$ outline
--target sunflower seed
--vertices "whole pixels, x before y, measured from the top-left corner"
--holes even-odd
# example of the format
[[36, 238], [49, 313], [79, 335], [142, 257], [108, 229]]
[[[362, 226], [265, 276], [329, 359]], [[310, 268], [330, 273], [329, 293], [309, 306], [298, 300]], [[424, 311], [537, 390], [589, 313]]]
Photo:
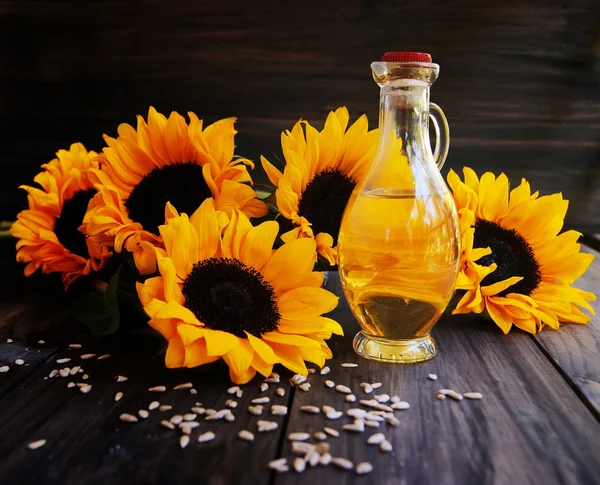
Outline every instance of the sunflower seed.
[[82, 360], [86, 360], [91, 359], [96, 357], [96, 354], [92, 353], [88, 353], [90, 354], [84, 354], [80, 356], [81, 361]]
[[281, 397], [285, 396], [285, 389], [283, 388], [277, 388], [276, 390], [276, 394]]
[[69, 348], [72, 349], [81, 349], [82, 347], [82, 345], [80, 344], [69, 344]]
[[437, 380], [437, 378], [438, 378], [436, 374], [432, 373], [428, 374], [428, 379], [432, 380], [433, 381]]
[[373, 466], [371, 463], [367, 462], [362, 462], [357, 465], [356, 466], [355, 470], [358, 475], [362, 475], [371, 473], [373, 470]]
[[199, 426], [198, 422], [191, 421], [193, 422], [183, 422], [178, 425], [179, 428], [183, 434], [191, 435], [193, 429]]
[[210, 421], [214, 421], [224, 419], [226, 415], [231, 414], [231, 410], [229, 409], [224, 409], [220, 410], [215, 413], [206, 416], [205, 420]]
[[263, 411], [263, 406], [261, 405], [257, 405], [255, 406], [249, 406], [248, 409], [249, 412], [254, 415], [261, 415]]
[[298, 388], [305, 392], [308, 392], [311, 388], [311, 384], [307, 382], [304, 383], [299, 385]]
[[249, 431], [244, 429], [244, 430], [239, 431], [238, 436], [241, 439], [247, 441], [253, 441], [254, 439], [254, 434]]
[[87, 380], [89, 377], [89, 375], [87, 374], [83, 374], [82, 377], [83, 380]]
[[475, 400], [480, 400], [484, 397], [483, 396], [481, 393], [477, 392], [467, 392], [462, 395], [465, 397], [465, 398]]
[[358, 364], [354, 363], [342, 363], [339, 365], [343, 368], [354, 368], [358, 367]]
[[291, 452], [294, 454], [300, 454], [304, 455], [310, 452], [314, 447], [315, 446], [309, 443], [298, 441], [293, 441], [291, 444]]
[[270, 402], [270, 401], [269, 397], [263, 397], [259, 398], [256, 398], [251, 401], [254, 404], [265, 404]]
[[242, 389], [238, 389], [235, 394], [238, 399], [241, 399], [243, 395], [243, 391]]
[[318, 465], [320, 461], [320, 458], [321, 454], [315, 449], [308, 453], [308, 454], [305, 460], [309, 463], [311, 467], [314, 467]]
[[217, 411], [215, 409], [209, 408], [205, 410], [205, 414], [206, 416], [210, 416], [216, 413]]
[[376, 400], [380, 403], [386, 403], [390, 401], [390, 396], [387, 394], [382, 394], [380, 395], [375, 395], [374, 398]]
[[375, 383], [371, 383], [372, 388], [374, 389], [378, 389], [378, 388], [382, 387], [382, 383], [381, 382], [377, 382]]
[[70, 362], [71, 360], [71, 358], [61, 358], [56, 360], [56, 363], [60, 364]]
[[350, 394], [345, 397], [345, 401], [348, 402], [352, 403], [356, 402], [356, 396], [354, 394]]
[[331, 412], [327, 412], [326, 414], [326, 417], [331, 420], [335, 420], [338, 419], [343, 416], [343, 412], [341, 411], [335, 411]]
[[186, 421], [193, 421], [197, 418], [197, 414], [193, 413], [188, 413], [183, 415], [183, 420]]
[[329, 366], [324, 366], [320, 371], [320, 375], [325, 375], [329, 374], [331, 370]]
[[203, 443], [208, 442], [214, 440], [216, 436], [215, 435], [212, 431], [208, 431], [199, 435], [197, 441], [199, 443]]
[[346, 394], [350, 394], [352, 393], [351, 389], [346, 386], [338, 384], [338, 385], [335, 386], [336, 391], [342, 393]]
[[393, 403], [391, 406], [392, 409], [397, 410], [405, 410], [410, 408], [410, 404], [408, 402], [404, 401], [398, 401], [400, 402]]
[[100, 356], [96, 359], [99, 360], [105, 360], [111, 358], [111, 354], [104, 354]]
[[323, 429], [325, 433], [326, 433], [331, 436], [335, 437], [339, 437], [339, 432], [336, 430], [332, 428], [328, 427], [324, 427]]
[[436, 396], [437, 399], [440, 400], [444, 400], [446, 399], [446, 395], [441, 393], [438, 393]]
[[325, 384], [325, 386], [329, 388], [333, 388], [335, 387], [335, 383], [334, 382], [330, 380], [326, 380], [324, 384]]
[[336, 466], [338, 467], [349, 471], [353, 469], [354, 467], [353, 463], [349, 460], [345, 458], [339, 457], [333, 457], [332, 459], [332, 463]]
[[393, 416], [387, 418], [387, 422], [390, 426], [397, 427], [400, 423], [399, 419]]
[[80, 385], [79, 391], [80, 389], [80, 392], [85, 394], [90, 392], [92, 388], [93, 387], [89, 384], [85, 384], [81, 386]]
[[293, 432], [288, 434], [288, 439], [291, 441], [306, 441], [310, 438], [310, 434], [305, 432]]
[[138, 414], [142, 419], [146, 419], [149, 417], [149, 413], [148, 411], [144, 409], [140, 409], [139, 411], [138, 409]]
[[382, 452], [390, 452], [394, 449], [393, 448], [390, 442], [386, 440], [385, 440], [380, 443], [379, 447]]
[[260, 432], [269, 432], [274, 430], [278, 428], [278, 423], [274, 421], [260, 420], [258, 420], [257, 425], [257, 431]]
[[185, 390], [190, 389], [194, 386], [193, 385], [191, 382], [187, 382], [175, 386], [174, 385], [173, 390]]
[[447, 396], [457, 401], [461, 401], [463, 400], [463, 396], [461, 394], [454, 391], [453, 391], [446, 394]]
[[239, 390], [240, 390], [239, 386], [234, 386], [232, 387], [231, 387], [226, 391], [228, 395], [229, 394], [234, 394]]
[[329, 453], [325, 453], [321, 455], [320, 460], [320, 465], [325, 466], [329, 465], [332, 461], [333, 456]]
[[77, 385], [73, 382], [69, 382], [67, 385], [67, 388], [72, 388], [76, 386]]
[[6, 343], [13, 343], [13, 339], [9, 338], [7, 338]]
[[367, 411], [364, 410], [359, 408], [351, 408], [346, 411], [346, 415], [350, 416], [351, 417], [359, 419], [363, 419], [366, 415]]
[[319, 407], [311, 405], [304, 405], [300, 407], [301, 411], [312, 414], [318, 414], [321, 412], [320, 411]]
[[384, 420], [386, 419], [382, 416], [378, 414], [376, 414], [372, 412], [368, 412], [363, 418], [371, 421], [382, 422], [386, 421]]
[[160, 404], [158, 401], [154, 401], [150, 403], [148, 407], [149, 410], [154, 410], [158, 408], [159, 408]]
[[14, 363], [19, 366], [24, 364], [25, 363], [23, 359], [16, 359]]
[[330, 412], [334, 412], [337, 410], [331, 406], [325, 405], [322, 406], [322, 411], [326, 414]]
[[289, 466], [286, 465], [282, 466], [281, 466], [273, 470], [276, 471], [278, 473], [285, 473], [289, 471]]
[[380, 422], [373, 420], [365, 420], [364, 422], [365, 426], [371, 427], [373, 428], [377, 428], [380, 426]]
[[304, 471], [306, 467], [306, 463], [304, 459], [299, 457], [296, 457], [293, 463], [293, 467], [296, 472], [299, 473], [305, 472]]
[[172, 406], [170, 405], [160, 405], [158, 409], [159, 409], [160, 412], [164, 412], [172, 410]]
[[372, 400], [362, 400], [361, 399], [360, 404], [364, 406], [383, 411], [393, 412], [393, 408], [385, 404], [380, 403], [374, 399], [370, 399]]
[[119, 418], [121, 421], [128, 422], [137, 422], [138, 420], [139, 419], [135, 416], [131, 414], [127, 413], [122, 413]]
[[288, 411], [288, 410], [287, 406], [279, 405], [272, 405], [271, 408], [271, 414], [274, 415], [287, 415]]
[[188, 435], [184, 434], [185, 435], [180, 436], [179, 441], [180, 446], [182, 449], [188, 446], [189, 442], [190, 442], [190, 438]]
[[69, 371], [71, 369], [67, 370], [68, 368], [64, 369], [60, 369], [59, 372], [60, 377], [66, 377], [70, 375]]
[[229, 407], [230, 408], [234, 409], [238, 406], [238, 402], [232, 399], [228, 399], [230, 400], [226, 400], [225, 405]]
[[455, 391], [451, 389], [441, 389], [437, 392], [444, 395], [446, 395], [450, 393], [454, 393]]
[[80, 370], [80, 366], [76, 366], [72, 368], [71, 369], [69, 373], [72, 376], [76, 375], [79, 371]]
[[167, 420], [162, 420], [160, 424], [164, 427], [169, 429], [173, 430], [175, 429], [175, 425], [169, 421]]
[[346, 424], [342, 426], [342, 429], [348, 431], [363, 433], [365, 429], [365, 424], [363, 420], [357, 419], [351, 424]]
[[327, 438], [327, 434], [321, 431], [320, 431], [313, 433], [313, 438], [319, 441], [325, 441]]
[[266, 392], [269, 388], [268, 384], [264, 382], [260, 384], [260, 392]]
[[225, 421], [229, 422], [233, 422], [235, 421], [235, 417], [233, 413], [229, 412], [231, 413], [225, 415], [224, 417]]
[[368, 437], [367, 442], [368, 444], [377, 445], [378, 445], [385, 440], [385, 435], [382, 433], [376, 433]]
[[41, 439], [39, 440], [38, 440], [31, 442], [27, 445], [30, 450], [35, 450], [44, 446], [47, 442], [45, 439]]
[[368, 383], [363, 382], [363, 383], [360, 384], [360, 386], [366, 394], [369, 394], [373, 392], [373, 387]]
[[204, 415], [205, 411], [206, 411], [205, 408], [196, 406], [194, 407], [192, 407], [191, 410], [192, 412], [198, 415]]
[[290, 378], [290, 384], [293, 386], [297, 386], [301, 384], [307, 380], [307, 377], [301, 374], [296, 374]]
[[119, 375], [115, 377], [115, 378], [118, 383], [124, 382], [128, 380], [128, 378], [124, 376]]
[[179, 415], [175, 415], [170, 418], [170, 422], [176, 425], [179, 425], [183, 420], [183, 416]]
[[156, 386], [149, 388], [148, 391], [152, 392], [161, 393], [166, 391], [166, 387], [164, 386]]
[[314, 374], [316, 371], [316, 369], [314, 368], [309, 368], [308, 371], [309, 374]]
[[121, 400], [123, 396], [123, 392], [117, 392], [114, 397], [114, 401], [117, 402]]
[[278, 459], [272, 460], [268, 463], [268, 467], [271, 469], [276, 469], [283, 466], [287, 465], [287, 458], [280, 458]]
[[[56, 369], [55, 369], [50, 372], [48, 377], [50, 378], [54, 378], [55, 376], [59, 374], [59, 371]], [[3, 367], [7, 367], [9, 366], [5, 366]]]

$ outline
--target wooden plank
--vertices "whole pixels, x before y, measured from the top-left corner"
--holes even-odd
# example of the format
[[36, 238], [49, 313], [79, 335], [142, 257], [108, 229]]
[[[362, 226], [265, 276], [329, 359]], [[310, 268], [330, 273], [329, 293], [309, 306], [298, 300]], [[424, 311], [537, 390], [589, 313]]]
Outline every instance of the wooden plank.
[[[595, 411], [596, 416], [600, 419], [600, 301], [597, 300], [591, 304], [595, 308], [596, 314], [587, 325], [564, 324], [559, 331], [548, 330], [537, 334], [534, 339], [565, 376], [571, 384], [587, 403], [589, 407]], [[588, 271], [574, 285], [600, 296], [600, 253], [588, 247], [583, 247], [583, 251], [595, 255], [595, 259]]]
[[[130, 342], [108, 347], [89, 341], [82, 350], [63, 350], [59, 356], [72, 356], [71, 362], [60, 365], [50, 362], [37, 371], [33, 376], [0, 400], [0, 435], [4, 437], [0, 442], [0, 483], [8, 483], [5, 477], [18, 477], [18, 484], [57, 483], [61, 485], [155, 483], [159, 484], [188, 483], [229, 483], [244, 484], [267, 483], [271, 474], [265, 464], [277, 454], [281, 429], [260, 435], [255, 431], [258, 419], [268, 419], [282, 423], [286, 418], [267, 415], [257, 417], [246, 412], [249, 402], [260, 395], [270, 397], [273, 402], [287, 405], [291, 394], [278, 398], [274, 395], [277, 385], [272, 385], [267, 392], [259, 393], [259, 379], [243, 387], [244, 393], [237, 408], [233, 410], [236, 419], [233, 423], [200, 421], [200, 426], [192, 433], [192, 441], [186, 449], [180, 449], [178, 442], [180, 434], [160, 426], [160, 421], [179, 413], [188, 413], [197, 402], [208, 408], [223, 409], [226, 400], [234, 397], [224, 392], [231, 385], [225, 365], [216, 365], [194, 370], [166, 370], [161, 358], [153, 358], [146, 351], [142, 358]], [[154, 400], [174, 406], [170, 412], [151, 411], [149, 419], [140, 419], [138, 423], [125, 423], [119, 420], [120, 413], [136, 414], [140, 408], [146, 408]], [[90, 376], [86, 382], [79, 377], [43, 379], [53, 368], [81, 365]], [[99, 361], [94, 359], [81, 361], [77, 356], [87, 352], [102, 353], [107, 351], [114, 352], [110, 359]], [[71, 381], [92, 383], [92, 389], [87, 395], [65, 385]], [[242, 442], [236, 435], [241, 428], [251, 430], [256, 436], [254, 443]], [[202, 444], [196, 443], [197, 435], [209, 429], [217, 435], [214, 441]], [[186, 390], [174, 391], [172, 386], [189, 381], [198, 389], [196, 396]], [[34, 452], [26, 448], [27, 442], [46, 438], [48, 445]], [[151, 393], [148, 387], [165, 384], [169, 390], [165, 393]], [[115, 375], [126, 375], [129, 381], [115, 383]], [[118, 403], [113, 400], [119, 390], [125, 395]], [[284, 378], [280, 386], [289, 389], [289, 383]]]
[[[368, 461], [376, 467], [364, 483], [389, 484], [481, 484], [485, 483], [546, 484], [575, 484], [596, 482], [600, 467], [600, 458], [596, 451], [600, 445], [600, 425], [530, 338], [524, 334], [515, 333], [505, 337], [490, 324], [469, 316], [443, 319], [434, 330], [440, 349], [438, 356], [429, 363], [406, 366], [383, 365], [357, 358], [350, 345], [358, 326], [346, 311], [337, 314], [346, 331], [346, 337], [334, 341], [334, 357], [329, 376], [312, 376], [313, 389], [307, 393], [296, 391], [287, 431], [315, 432], [327, 425], [339, 430], [350, 419], [328, 420], [322, 415], [311, 416], [301, 412], [299, 406], [327, 404], [344, 411], [354, 406], [345, 402], [344, 396], [322, 385], [326, 378], [350, 387], [361, 400], [367, 397], [358, 386], [361, 381], [384, 383], [377, 392], [400, 396], [411, 404], [410, 410], [395, 412], [401, 422], [398, 427], [367, 428], [361, 435], [342, 431], [340, 438], [330, 438], [331, 453], [357, 462]], [[311, 483], [355, 484], [356, 475], [329, 467], [316, 467], [299, 475], [292, 473], [277, 476], [275, 483], [281, 485]], [[436, 394], [440, 388], [451, 388], [460, 392], [479, 391], [485, 396], [481, 401], [437, 401]], [[367, 437], [377, 431], [383, 431], [395, 449], [392, 454], [383, 454], [374, 446], [366, 444]], [[358, 362], [357, 369], [343, 369], [338, 365], [343, 361]], [[289, 444], [285, 442], [282, 456], [290, 456]], [[438, 381], [432, 381], [427, 378], [429, 373], [437, 373]]]

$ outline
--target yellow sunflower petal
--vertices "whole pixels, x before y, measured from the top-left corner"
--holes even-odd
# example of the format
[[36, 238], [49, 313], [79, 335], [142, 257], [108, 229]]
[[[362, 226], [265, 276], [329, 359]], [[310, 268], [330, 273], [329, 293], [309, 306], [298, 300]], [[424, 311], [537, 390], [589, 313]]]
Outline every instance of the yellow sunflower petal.
[[231, 351], [240, 344], [240, 338], [232, 334], [222, 331], [209, 329], [204, 326], [203, 332], [207, 348], [207, 355], [212, 356], [221, 356]]
[[229, 367], [233, 382], [238, 382], [248, 375], [248, 370], [252, 362], [254, 355], [254, 351], [250, 344], [244, 339], [238, 339], [238, 345], [234, 346], [229, 352], [223, 355], [223, 358]]
[[511, 277], [499, 282], [493, 284], [488, 286], [482, 286], [481, 291], [483, 296], [493, 296], [507, 289], [511, 286], [523, 280], [523, 277], [518, 277], [514, 276], [516, 277]]
[[168, 341], [168, 345], [165, 357], [165, 364], [167, 368], [178, 368], [184, 366], [185, 356], [185, 348], [181, 339], [178, 335], [176, 335]]
[[337, 306], [339, 298], [332, 293], [322, 288], [306, 287], [301, 287], [289, 291], [281, 295], [278, 300], [279, 309], [283, 318], [294, 320], [315, 316], [332, 311]]

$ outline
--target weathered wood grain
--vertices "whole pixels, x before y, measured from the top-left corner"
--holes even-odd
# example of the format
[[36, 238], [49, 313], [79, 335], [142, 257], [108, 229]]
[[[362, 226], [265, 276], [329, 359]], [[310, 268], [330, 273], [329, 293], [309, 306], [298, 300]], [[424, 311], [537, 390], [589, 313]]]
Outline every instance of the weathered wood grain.
[[[544, 331], [533, 337], [550, 358], [571, 383], [576, 391], [580, 393], [591, 409], [595, 411], [597, 417], [600, 418], [600, 302], [596, 301], [591, 304], [596, 309], [596, 314], [587, 325], [564, 324], [559, 331]], [[584, 251], [595, 255], [595, 259], [588, 271], [573, 285], [598, 295], [600, 291], [600, 253], [590, 248], [584, 247]]]
[[525, 3], [516, 1], [386, 2], [351, 0], [288, 2], [200, 2], [189, 0], [175, 2], [98, 0], [24, 1], [6, 0], [0, 6], [0, 104], [2, 108], [0, 158], [3, 170], [0, 195], [0, 218], [12, 218], [26, 200], [16, 187], [28, 182], [57, 149], [79, 140], [97, 151], [102, 145], [101, 133], [115, 135], [119, 122], [135, 123], [135, 114], [145, 114], [150, 104], [165, 112], [193, 110], [209, 121], [228, 116], [239, 117], [237, 143], [239, 152], [252, 158], [281, 156], [278, 134], [302, 117], [320, 126], [327, 110], [346, 104], [355, 116], [366, 112], [372, 124], [377, 120], [378, 94], [368, 66], [386, 50], [420, 50], [430, 52], [441, 67], [441, 77], [432, 90], [432, 100], [443, 107], [451, 124], [451, 144], [447, 167], [473, 166], [477, 170], [505, 171], [516, 183], [524, 176], [542, 193], [562, 191], [572, 201], [567, 223], [597, 233], [600, 222], [599, 157], [600, 98], [598, 61], [600, 40], [600, 4], [594, 0]]

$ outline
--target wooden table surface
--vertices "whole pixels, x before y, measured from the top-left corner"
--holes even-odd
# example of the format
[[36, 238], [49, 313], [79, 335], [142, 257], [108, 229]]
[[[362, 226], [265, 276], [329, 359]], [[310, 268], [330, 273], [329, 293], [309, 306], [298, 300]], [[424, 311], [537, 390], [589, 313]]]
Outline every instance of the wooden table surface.
[[[492, 324], [470, 316], [443, 318], [433, 330], [440, 347], [438, 356], [428, 363], [406, 366], [384, 365], [363, 360], [354, 354], [350, 344], [358, 326], [347, 309], [338, 309], [334, 314], [345, 329], [345, 337], [331, 339], [334, 355], [329, 376], [311, 375], [308, 380], [313, 387], [307, 392], [289, 386], [289, 373], [279, 368], [281, 384], [271, 384], [266, 392], [258, 391], [262, 378], [243, 386], [243, 395], [234, 411], [235, 422], [200, 420], [187, 449], [179, 448], [179, 432], [159, 426], [161, 420], [187, 412], [199, 401], [205, 408], [224, 409], [229, 385], [226, 369], [220, 365], [193, 370], [165, 370], [161, 358], [149, 356], [139, 341], [96, 341], [84, 335], [66, 337], [61, 326], [67, 319], [58, 298], [32, 283], [31, 288], [10, 274], [5, 278], [0, 315], [0, 365], [8, 364], [11, 370], [0, 375], [0, 484], [30, 484], [237, 484], [349, 483], [380, 484], [584, 484], [600, 482], [600, 322], [597, 316], [587, 326], [565, 325], [559, 332], [548, 330], [534, 337], [518, 331], [504, 337]], [[364, 433], [341, 431], [340, 438], [329, 437], [331, 455], [374, 464], [374, 471], [365, 477], [330, 466], [309, 467], [301, 474], [292, 471], [278, 475], [267, 468], [268, 460], [292, 456], [287, 435], [291, 432], [316, 432], [327, 426], [340, 430], [351, 418], [332, 420], [302, 412], [301, 405], [329, 405], [343, 411], [356, 406], [344, 401], [344, 395], [324, 386], [326, 378], [350, 387], [359, 400], [369, 398], [358, 385], [362, 381], [383, 383], [375, 393], [397, 395], [410, 404], [410, 409], [395, 411], [399, 426], [367, 427]], [[81, 364], [93, 389], [86, 395], [66, 386], [69, 381], [81, 381], [81, 377], [44, 379], [54, 369]], [[118, 420], [122, 412], [135, 414], [155, 400], [174, 406], [171, 412], [150, 411], [150, 417], [134, 424]], [[436, 400], [439, 388], [482, 392], [483, 400]], [[600, 262], [597, 258], [578, 286], [597, 292], [600, 288]], [[369, 435], [382, 431], [393, 446], [393, 453], [384, 453], [366, 442]], [[265, 396], [271, 398], [263, 416], [253, 416], [246, 410], [252, 399]], [[258, 419], [277, 421], [277, 431], [256, 433]], [[289, 407], [288, 416], [270, 416], [269, 404], [283, 404]], [[80, 360], [81, 354], [111, 352], [108, 360]], [[211, 429], [217, 438], [209, 443], [196, 443], [196, 436]], [[174, 385], [191, 381], [198, 393], [172, 390]], [[244, 428], [256, 434], [253, 442], [241, 441], [236, 434]], [[28, 442], [45, 438], [47, 445], [36, 450], [27, 449]], [[166, 385], [169, 391], [159, 394], [148, 392], [149, 386]], [[340, 368], [341, 362], [356, 362], [357, 368]], [[69, 349], [67, 343], [78, 341], [83, 349]], [[115, 375], [128, 376], [127, 382], [116, 383]], [[286, 390], [284, 398], [274, 394], [278, 386]], [[71, 357], [68, 364], [57, 364], [57, 358]], [[119, 390], [125, 394], [118, 403], [113, 398]], [[437, 373], [438, 381], [428, 380], [428, 373]], [[19, 358], [26, 362], [22, 366], [13, 364]]]

